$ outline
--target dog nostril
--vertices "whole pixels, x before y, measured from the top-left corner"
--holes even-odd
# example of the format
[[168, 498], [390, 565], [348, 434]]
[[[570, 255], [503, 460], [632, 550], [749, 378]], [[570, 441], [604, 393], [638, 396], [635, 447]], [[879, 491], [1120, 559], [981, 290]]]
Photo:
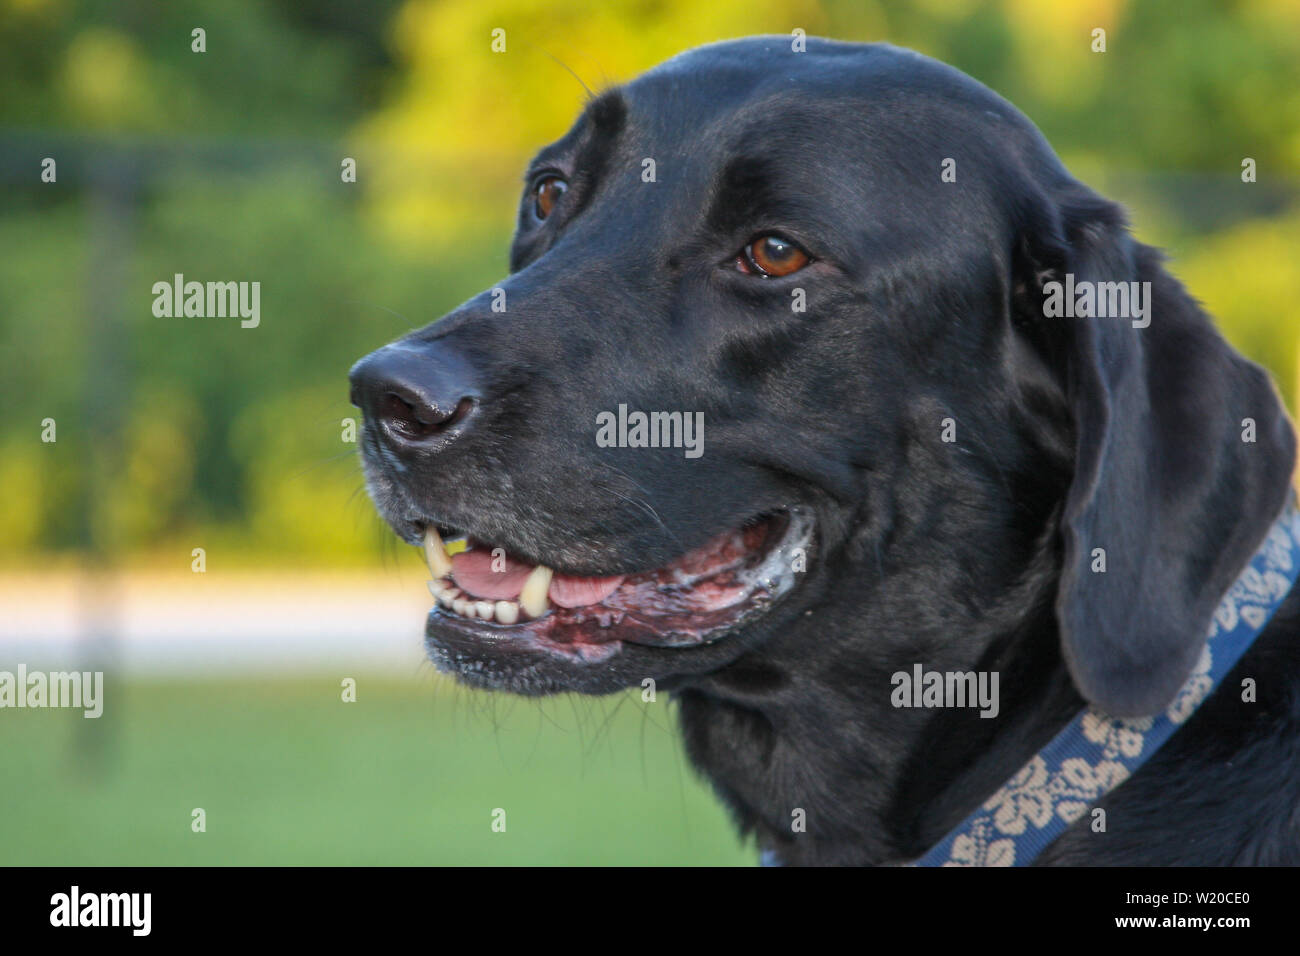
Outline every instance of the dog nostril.
[[429, 404], [409, 401], [397, 392], [388, 392], [383, 396], [378, 409], [378, 416], [388, 428], [404, 438], [417, 441], [434, 436], [464, 418], [472, 406], [472, 398], [462, 398], [450, 412], [444, 412]]

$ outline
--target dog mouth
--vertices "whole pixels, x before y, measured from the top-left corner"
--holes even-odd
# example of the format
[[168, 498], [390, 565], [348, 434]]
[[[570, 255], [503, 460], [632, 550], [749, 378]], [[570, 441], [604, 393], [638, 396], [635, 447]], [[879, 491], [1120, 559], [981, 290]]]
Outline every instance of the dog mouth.
[[663, 565], [636, 573], [602, 576], [578, 575], [518, 559], [503, 548], [470, 537], [451, 555], [438, 529], [430, 525], [424, 531], [425, 552], [433, 578], [428, 587], [436, 602], [426, 626], [430, 641], [447, 645], [508, 646], [538, 650], [582, 662], [604, 661], [626, 644], [665, 648], [688, 648], [712, 643], [759, 617], [791, 590], [805, 567], [813, 535], [812, 516], [797, 508], [762, 514]]

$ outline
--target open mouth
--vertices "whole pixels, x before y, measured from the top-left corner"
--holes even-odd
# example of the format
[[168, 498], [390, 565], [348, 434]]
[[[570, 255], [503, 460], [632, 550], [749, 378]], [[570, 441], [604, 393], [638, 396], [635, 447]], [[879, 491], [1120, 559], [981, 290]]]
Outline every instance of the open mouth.
[[713, 642], [759, 615], [792, 589], [806, 562], [813, 531], [812, 518], [798, 509], [758, 516], [739, 528], [725, 532], [664, 566], [632, 574], [601, 577], [579, 576], [521, 561], [502, 548], [469, 537], [460, 552], [450, 556], [437, 529], [427, 526], [424, 539], [426, 555], [433, 577], [428, 586], [438, 602], [429, 619], [429, 632], [449, 630], [458, 636], [498, 642], [519, 643], [583, 661], [600, 661], [614, 653], [622, 642], [654, 647], [691, 647]]

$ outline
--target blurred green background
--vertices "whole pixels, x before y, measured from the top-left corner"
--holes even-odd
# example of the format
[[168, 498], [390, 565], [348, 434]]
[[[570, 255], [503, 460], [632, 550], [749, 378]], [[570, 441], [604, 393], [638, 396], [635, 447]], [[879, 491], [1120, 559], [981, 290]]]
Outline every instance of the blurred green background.
[[[1241, 350], [1269, 368], [1294, 413], [1300, 367], [1300, 5], [1292, 0], [993, 0], [784, 0], [618, 0], [580, 5], [521, 0], [177, 0], [0, 0], [0, 616], [0, 670], [46, 640], [72, 662], [108, 660], [113, 694], [99, 722], [56, 711], [0, 712], [0, 747], [8, 779], [0, 791], [0, 862], [649, 862], [752, 863], [680, 753], [667, 704], [620, 698], [533, 703], [466, 692], [416, 666], [375, 666], [356, 704], [339, 703], [339, 676], [366, 672], [365, 661], [317, 678], [249, 656], [242, 676], [211, 672], [220, 635], [161, 672], [116, 665], [142, 630], [184, 644], [193, 623], [183, 614], [144, 626], [128, 612], [110, 614], [123, 581], [148, 595], [193, 586], [192, 549], [203, 547], [209, 566], [202, 579], [237, 622], [242, 580], [274, 581], [288, 607], [313, 574], [347, 571], [359, 615], [397, 578], [421, 605], [419, 562], [372, 514], [347, 433], [347, 367], [363, 353], [441, 314], [503, 275], [523, 164], [536, 148], [563, 133], [586, 97], [569, 68], [593, 88], [619, 82], [691, 45], [752, 33], [806, 33], [910, 46], [961, 68], [1010, 99], [1038, 124], [1077, 176], [1130, 207], [1139, 238], [1167, 249], [1177, 273]], [[191, 279], [261, 281], [261, 327], [245, 331], [234, 319], [154, 318], [152, 284], [179, 272]], [[213, 822], [202, 837], [190, 834], [189, 808], [204, 806]], [[508, 834], [492, 834], [486, 814], [511, 806]], [[62, 576], [69, 586], [40, 598], [33, 586]], [[491, 30], [506, 30], [506, 53], [491, 51]], [[1256, 161], [1257, 182], [1241, 182], [1244, 158]], [[57, 442], [40, 440], [45, 418], [57, 422]], [[340, 177], [343, 159], [356, 159], [356, 183]], [[57, 161], [55, 182], [40, 180], [45, 157]], [[1093, 52], [1093, 29], [1106, 30], [1106, 52]], [[194, 28], [204, 29], [206, 52], [192, 51]], [[89, 589], [75, 613], [59, 605]]]

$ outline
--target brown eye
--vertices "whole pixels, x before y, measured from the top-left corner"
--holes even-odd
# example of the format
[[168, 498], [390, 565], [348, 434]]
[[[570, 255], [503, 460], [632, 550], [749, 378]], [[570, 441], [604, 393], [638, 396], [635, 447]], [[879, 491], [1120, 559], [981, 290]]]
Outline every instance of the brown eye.
[[744, 248], [738, 262], [744, 271], [758, 274], [765, 277], [781, 277], [794, 273], [809, 263], [810, 257], [801, 248], [790, 241], [776, 235], [769, 235], [758, 238]]
[[534, 196], [534, 212], [539, 220], [544, 220], [549, 216], [558, 200], [567, 190], [567, 183], [557, 176], [549, 176], [542, 179], [537, 183]]

